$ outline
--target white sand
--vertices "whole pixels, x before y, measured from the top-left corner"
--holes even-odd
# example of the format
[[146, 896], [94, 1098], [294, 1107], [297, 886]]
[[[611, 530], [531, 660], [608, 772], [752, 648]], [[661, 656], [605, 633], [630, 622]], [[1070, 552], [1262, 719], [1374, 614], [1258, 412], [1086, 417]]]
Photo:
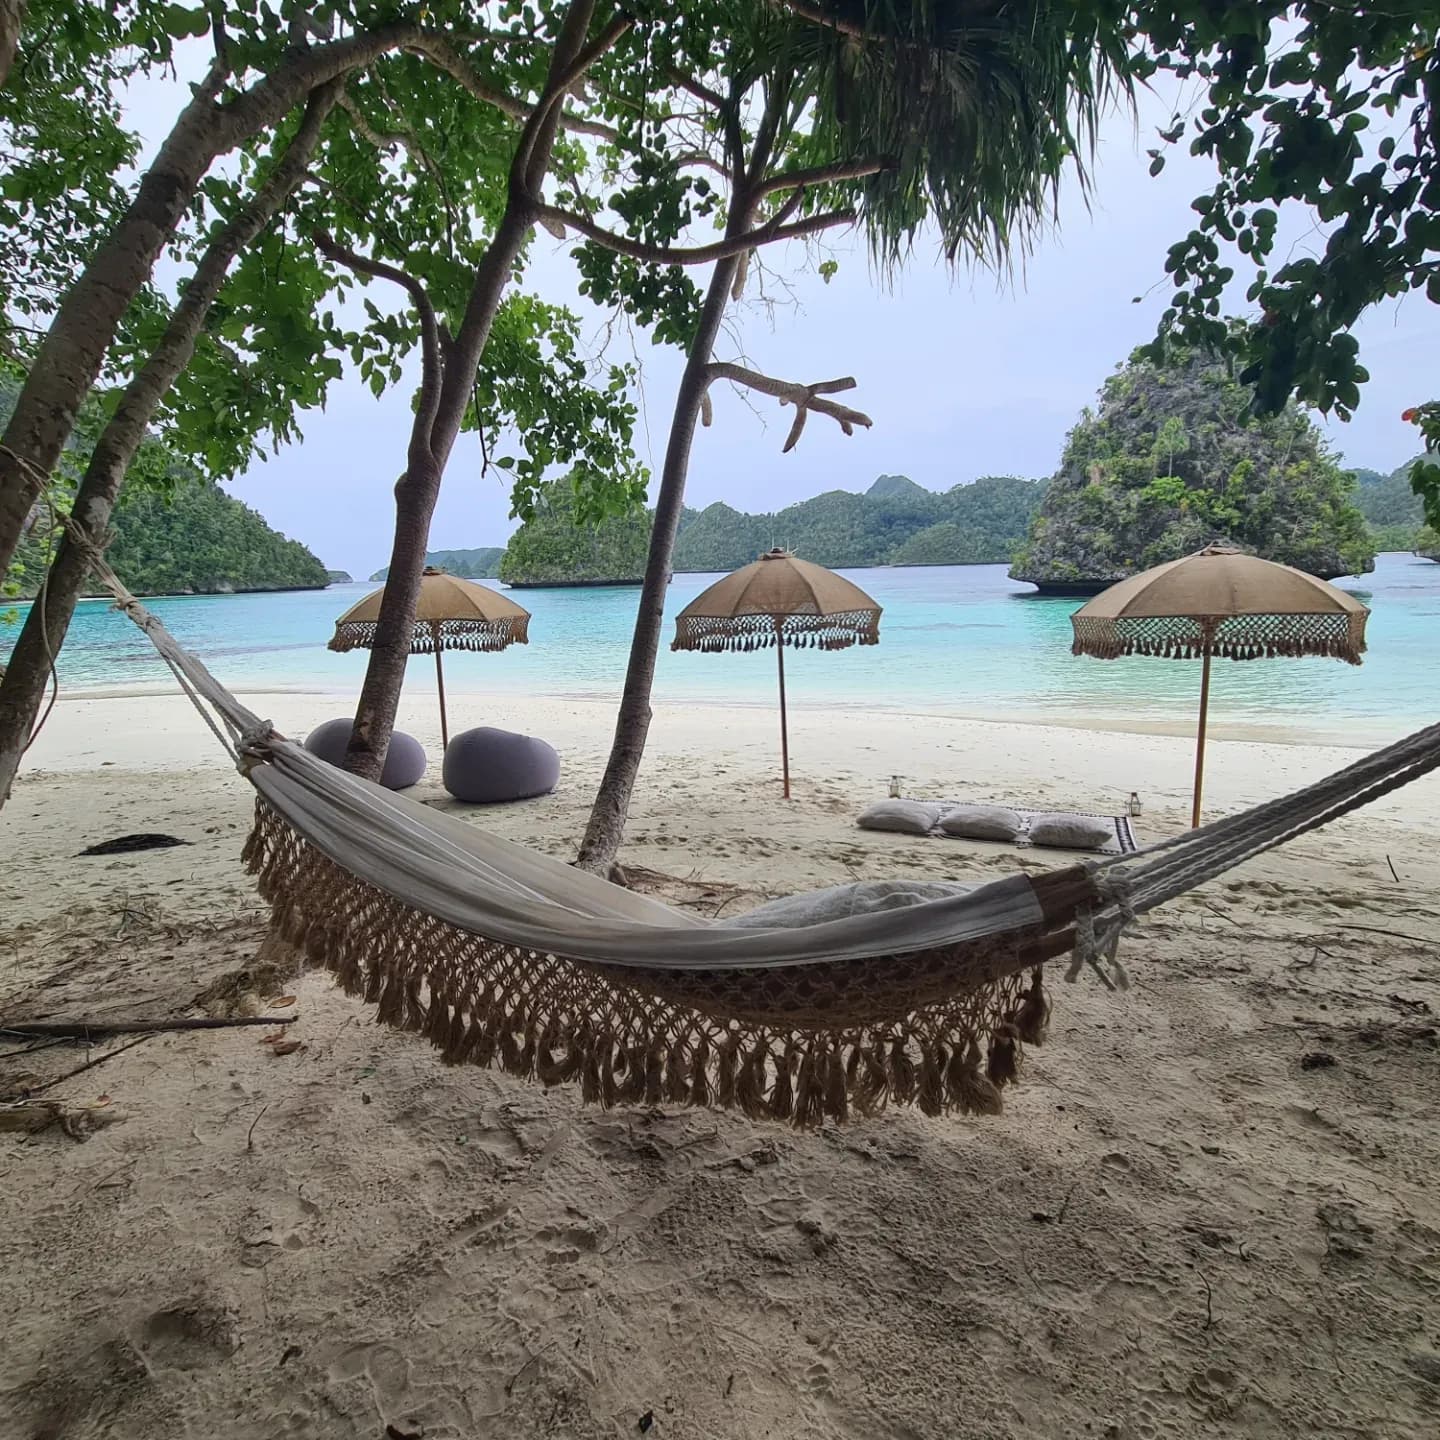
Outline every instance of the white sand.
[[[0, 1133], [0, 1436], [385, 1437], [633, 1436], [648, 1412], [657, 1437], [1408, 1436], [1434, 1434], [1440, 1399], [1440, 1207], [1436, 1163], [1440, 780], [1432, 778], [1160, 911], [1126, 944], [1132, 992], [1059, 986], [1051, 1043], [1032, 1052], [999, 1120], [930, 1120], [908, 1112], [807, 1136], [702, 1112], [595, 1111], [497, 1074], [444, 1069], [420, 1040], [376, 1028], [368, 1012], [312, 973], [282, 987], [298, 997], [297, 1052], [277, 1058], [249, 1029], [152, 1038], [45, 1094], [114, 1122], [89, 1135]], [[0, 823], [0, 1017], [185, 1014], [198, 991], [254, 959], [261, 912], [238, 867], [250, 795], [182, 699], [70, 700], [58, 706]], [[1138, 789], [1146, 838], [1184, 823], [1192, 752], [1184, 738], [814, 709], [792, 712], [795, 802], [778, 799], [775, 715], [761, 708], [659, 706], [623, 860], [683, 880], [670, 893], [707, 908], [848, 878], [902, 873], [982, 878], [1063, 860], [976, 844], [864, 834], [852, 814], [900, 772], [912, 793], [1117, 810]], [[599, 703], [467, 696], [454, 719], [543, 733], [560, 747], [567, 768], [556, 795], [476, 818], [554, 854], [571, 855], [607, 747], [614, 712]], [[1219, 741], [1208, 762], [1212, 814], [1291, 789], [1354, 757], [1342, 749]], [[0, 1061], [0, 1095], [64, 1072], [85, 1057], [62, 1046]], [[333, 696], [256, 696], [254, 706], [292, 734], [344, 709]], [[85, 844], [141, 829], [167, 831], [190, 844], [111, 859], [73, 859]], [[401, 718], [436, 753], [439, 727], [419, 696]], [[433, 776], [417, 793], [444, 803]]]

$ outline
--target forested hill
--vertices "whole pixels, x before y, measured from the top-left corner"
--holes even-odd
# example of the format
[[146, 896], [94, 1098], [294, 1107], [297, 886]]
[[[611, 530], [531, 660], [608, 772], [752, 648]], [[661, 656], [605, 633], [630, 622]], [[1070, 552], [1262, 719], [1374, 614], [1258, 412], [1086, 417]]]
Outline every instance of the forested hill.
[[1408, 461], [1386, 476], [1367, 468], [1351, 471], [1357, 483], [1353, 502], [1368, 522], [1379, 550], [1410, 550], [1424, 544], [1426, 536], [1421, 497], [1411, 488], [1410, 473], [1415, 461]]
[[[452, 575], [472, 579], [496, 578], [499, 574], [499, 563], [505, 552], [505, 546], [427, 552], [425, 565], [441, 569]], [[370, 581], [383, 582], [388, 578], [388, 566], [380, 569], [369, 577]]]
[[719, 501], [688, 520], [676, 544], [676, 571], [725, 571], [743, 566], [777, 544], [811, 561], [834, 568], [892, 565], [934, 565], [1008, 562], [1024, 538], [1047, 482], [1007, 477], [985, 477], [943, 492], [930, 491], [903, 476], [884, 475], [864, 493], [834, 490], [771, 514], [744, 514]]
[[[157, 437], [148, 437], [142, 444], [111, 521], [113, 539], [106, 558], [131, 591], [141, 594], [180, 594], [325, 588], [329, 578], [321, 561], [303, 545], [270, 528], [263, 517], [178, 460]], [[0, 595], [31, 599], [43, 578], [53, 539], [48, 509], [38, 507], [31, 528], [23, 540]], [[98, 394], [88, 401], [59, 470], [50, 498], [57, 507], [67, 508], [102, 415]], [[18, 378], [9, 373], [0, 375], [0, 429], [8, 417], [18, 390]]]
[[[209, 481], [193, 478], [179, 482], [171, 495], [136, 489], [123, 491], [112, 522], [113, 538], [106, 558], [129, 588], [139, 594], [189, 594], [324, 588], [330, 581], [324, 565], [305, 546], [271, 529], [260, 515]], [[45, 572], [49, 523], [41, 520], [21, 544], [15, 590], [20, 598], [33, 598]]]

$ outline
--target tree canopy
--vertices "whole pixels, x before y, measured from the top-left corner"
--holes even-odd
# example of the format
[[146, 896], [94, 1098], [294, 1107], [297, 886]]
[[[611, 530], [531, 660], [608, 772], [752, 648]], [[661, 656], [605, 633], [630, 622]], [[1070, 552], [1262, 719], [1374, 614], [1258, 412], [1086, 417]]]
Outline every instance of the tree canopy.
[[1315, 424], [1291, 404], [1272, 416], [1255, 416], [1247, 393], [1224, 360], [1189, 351], [1161, 365], [1139, 352], [1105, 383], [1097, 410], [1087, 411], [1068, 437], [1060, 468], [1037, 513], [1027, 543], [1011, 571], [1012, 577], [1054, 589], [1096, 590], [1141, 570], [1180, 557], [1218, 539], [1326, 578], [1373, 569], [1374, 544], [1353, 501], [1353, 480], [1328, 453]]

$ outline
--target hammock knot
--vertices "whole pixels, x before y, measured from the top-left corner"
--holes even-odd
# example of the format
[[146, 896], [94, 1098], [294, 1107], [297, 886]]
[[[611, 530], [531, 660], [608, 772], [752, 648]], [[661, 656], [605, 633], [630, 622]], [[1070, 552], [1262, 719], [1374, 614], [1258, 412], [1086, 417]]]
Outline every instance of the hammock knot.
[[1125, 931], [1136, 919], [1130, 877], [1115, 869], [1101, 870], [1097, 865], [1087, 867], [1103, 902], [1102, 906], [1082, 908], [1076, 916], [1076, 937], [1072, 961], [1064, 977], [1072, 984], [1087, 965], [1110, 991], [1129, 990], [1128, 974], [1118, 957], [1119, 943]]
[[270, 744], [276, 733], [272, 721], [262, 720], [241, 730], [236, 741], [236, 754], [238, 766], [241, 774], [248, 777], [254, 766], [268, 761]]

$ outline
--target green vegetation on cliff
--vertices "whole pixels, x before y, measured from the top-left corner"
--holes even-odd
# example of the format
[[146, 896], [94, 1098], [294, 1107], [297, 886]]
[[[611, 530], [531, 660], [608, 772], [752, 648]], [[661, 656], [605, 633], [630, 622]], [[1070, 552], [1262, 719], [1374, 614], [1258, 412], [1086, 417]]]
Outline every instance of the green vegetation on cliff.
[[1326, 578], [1371, 570], [1375, 547], [1362, 516], [1352, 500], [1353, 482], [1328, 453], [1314, 424], [1293, 406], [1270, 418], [1253, 415], [1250, 394], [1232, 378], [1224, 364], [1190, 354], [1162, 367], [1138, 356], [1105, 383], [1097, 411], [1087, 411], [1068, 437], [1060, 468], [1035, 518], [1028, 541], [1011, 571], [1012, 578], [1051, 588], [1099, 589], [1129, 575], [1194, 551], [1220, 538], [1263, 556]]
[[523, 585], [640, 583], [645, 569], [652, 518], [651, 512], [640, 508], [596, 522], [577, 522], [575, 489], [567, 477], [541, 486], [532, 516], [512, 535], [499, 566], [499, 577], [508, 584]]
[[1044, 482], [1007, 477], [985, 477], [942, 493], [931, 491], [902, 476], [880, 476], [867, 492], [830, 491], [772, 514], [747, 515], [719, 502], [706, 508], [684, 526], [674, 554], [677, 571], [727, 571], [746, 565], [778, 543], [815, 563], [834, 568], [886, 565], [933, 565], [1007, 562], [1023, 538], [1046, 486]]
[[[130, 589], [140, 594], [176, 594], [322, 588], [328, 583], [326, 567], [305, 546], [271, 529], [260, 515], [184, 464], [157, 438], [143, 441], [112, 519], [108, 562]], [[50, 507], [67, 512], [95, 439], [104, 423], [104, 399], [98, 392], [87, 402], [47, 497], [47, 503], [37, 508], [6, 580], [5, 595], [33, 598], [45, 574], [54, 539]], [[17, 375], [0, 375], [0, 429], [8, 418], [19, 386]]]
[[348, 584], [353, 583], [353, 577], [347, 572], [339, 570], [333, 570], [327, 569], [326, 573], [327, 579], [330, 584]]
[[1378, 550], [1412, 550], [1424, 548], [1423, 534], [1425, 530], [1423, 501], [1411, 486], [1412, 459], [1386, 476], [1367, 468], [1352, 471], [1356, 484], [1354, 502], [1369, 525]]
[[[426, 552], [425, 565], [441, 569], [459, 578], [478, 579], [498, 577], [500, 561], [505, 553], [505, 546]], [[388, 577], [388, 565], [369, 576], [370, 581], [384, 582]]]

